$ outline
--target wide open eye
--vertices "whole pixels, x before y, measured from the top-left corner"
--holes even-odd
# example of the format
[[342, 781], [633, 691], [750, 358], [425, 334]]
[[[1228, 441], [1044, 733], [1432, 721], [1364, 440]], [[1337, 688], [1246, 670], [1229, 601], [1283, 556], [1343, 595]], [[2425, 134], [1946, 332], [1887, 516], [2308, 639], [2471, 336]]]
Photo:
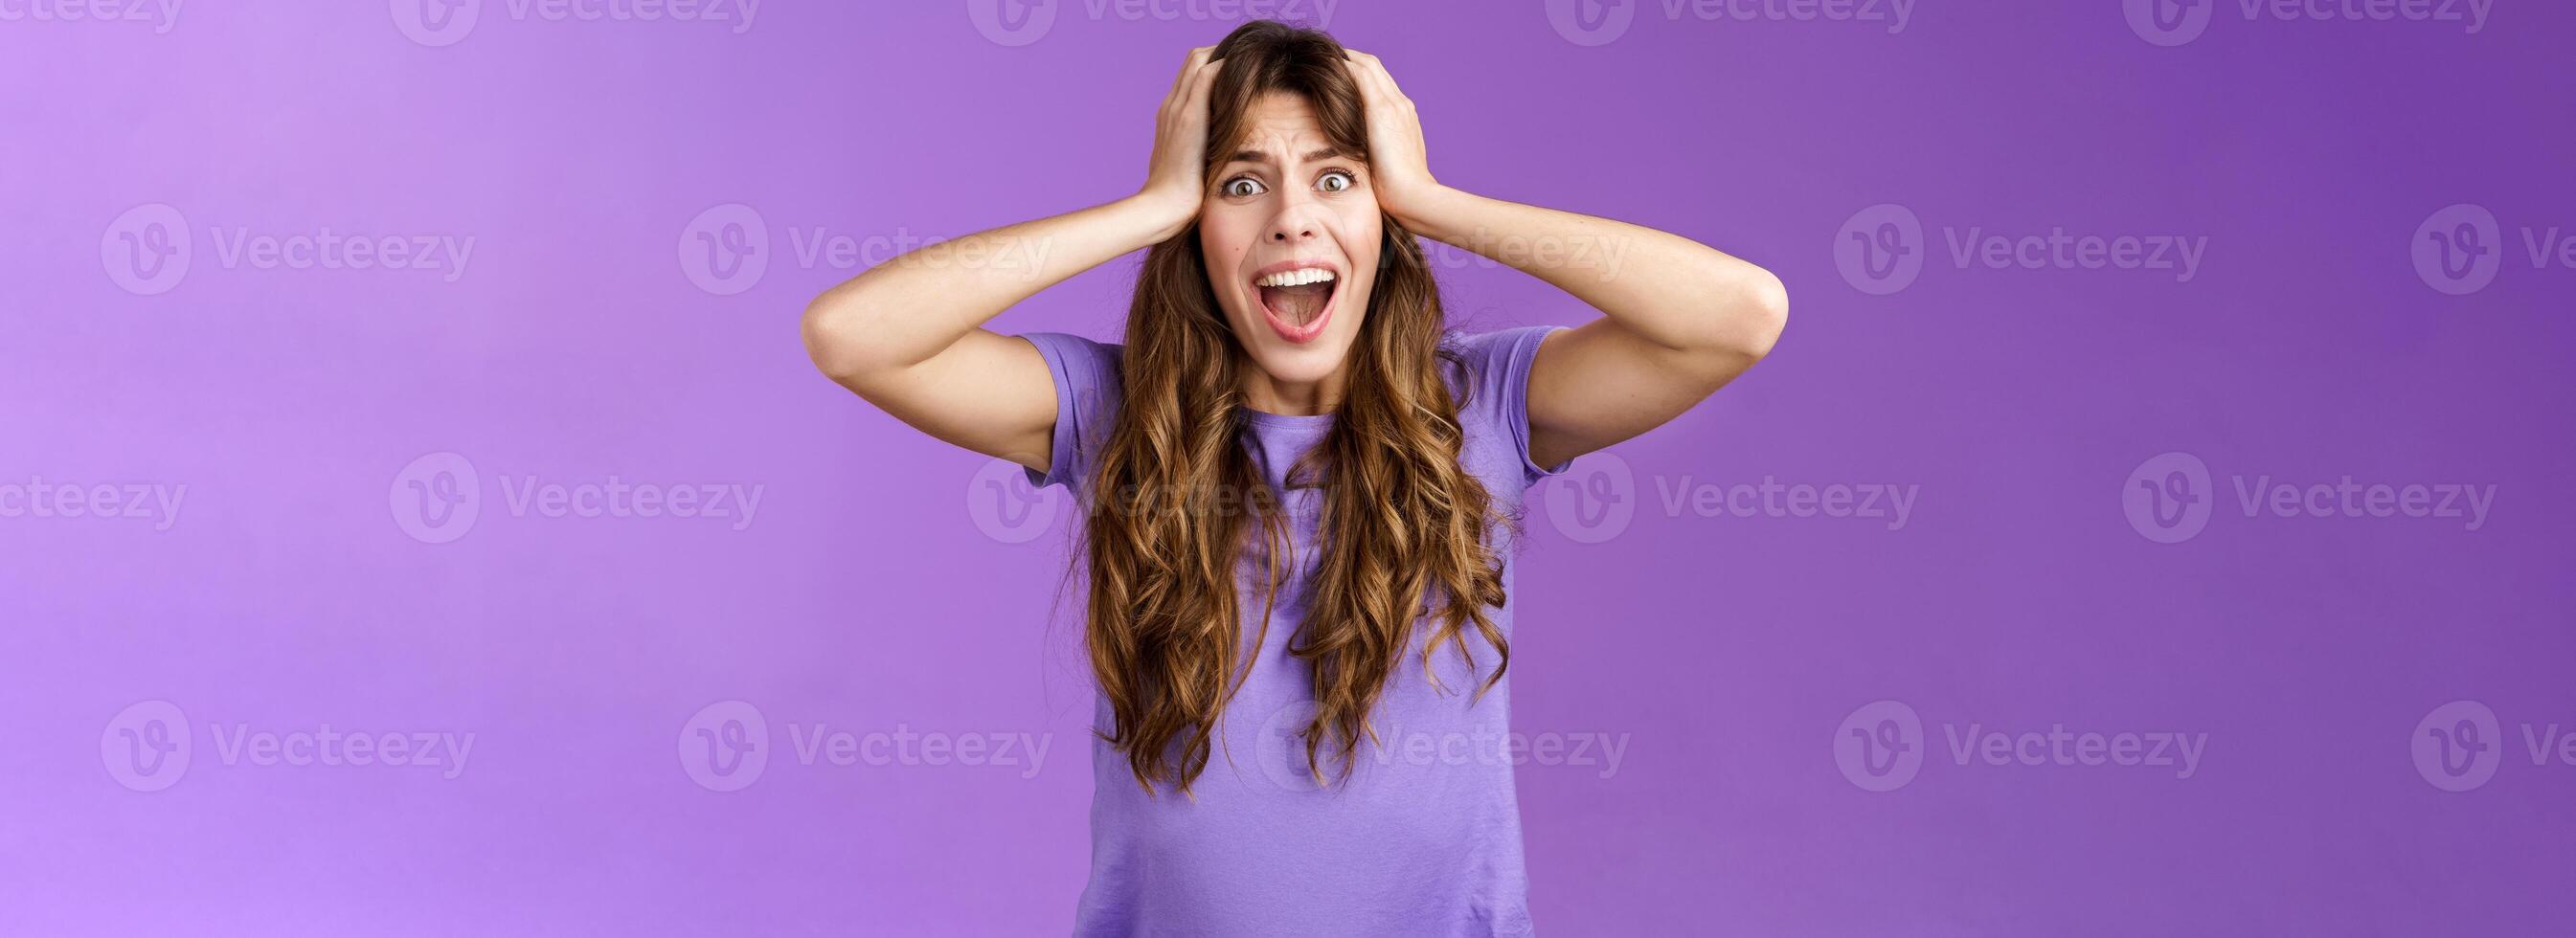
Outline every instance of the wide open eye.
[[1262, 194], [1265, 190], [1259, 181], [1247, 176], [1239, 176], [1225, 182], [1221, 188], [1222, 195], [1233, 198], [1246, 198]]
[[1356, 179], [1352, 174], [1341, 170], [1330, 170], [1318, 179], [1316, 187], [1325, 192], [1339, 192], [1346, 191], [1356, 185]]

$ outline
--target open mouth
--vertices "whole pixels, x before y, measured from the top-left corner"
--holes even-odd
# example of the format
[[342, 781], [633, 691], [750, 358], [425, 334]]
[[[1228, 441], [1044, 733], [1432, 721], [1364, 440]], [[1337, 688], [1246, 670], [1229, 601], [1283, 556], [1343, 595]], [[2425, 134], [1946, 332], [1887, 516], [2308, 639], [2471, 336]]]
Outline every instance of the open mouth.
[[1253, 285], [1267, 321], [1282, 338], [1293, 343], [1306, 343], [1321, 335], [1330, 318], [1339, 282], [1338, 274], [1328, 266], [1315, 262], [1290, 262], [1267, 268], [1254, 278]]

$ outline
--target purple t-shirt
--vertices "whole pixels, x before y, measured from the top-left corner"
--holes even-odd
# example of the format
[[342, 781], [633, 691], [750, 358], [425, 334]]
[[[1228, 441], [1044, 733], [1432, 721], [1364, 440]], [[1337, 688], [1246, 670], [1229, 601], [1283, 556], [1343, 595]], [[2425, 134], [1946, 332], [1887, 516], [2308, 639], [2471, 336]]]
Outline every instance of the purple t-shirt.
[[[1301, 620], [1321, 492], [1297, 488], [1283, 493], [1298, 573], [1284, 583], [1265, 638], [1243, 686], [1223, 713], [1220, 743], [1194, 785], [1195, 803], [1167, 786], [1151, 798], [1137, 785], [1124, 754], [1095, 740], [1092, 873], [1077, 910], [1077, 935], [1528, 935], [1531, 931], [1509, 738], [1509, 678], [1469, 704], [1497, 655], [1466, 625], [1474, 672], [1446, 645], [1432, 659], [1446, 694], [1429, 685], [1419, 654], [1435, 623], [1425, 618], [1370, 717], [1381, 743], [1362, 742], [1351, 777], [1320, 788], [1310, 779], [1299, 734], [1314, 711], [1306, 666], [1286, 652]], [[1452, 337], [1466, 368], [1441, 367], [1460, 406], [1464, 467], [1480, 480], [1502, 511], [1518, 516], [1526, 489], [1569, 468], [1535, 466], [1528, 454], [1527, 382], [1531, 362], [1545, 334], [1562, 326], [1532, 326]], [[1059, 400], [1050, 470], [1028, 473], [1033, 485], [1063, 484], [1086, 505], [1093, 457], [1115, 421], [1123, 346], [1043, 331], [1026, 335], [1050, 364]], [[1325, 435], [1334, 417], [1251, 413], [1245, 442], [1276, 493], [1290, 464]], [[1261, 596], [1238, 590], [1246, 640], [1259, 628]], [[1512, 581], [1510, 547], [1498, 526], [1494, 539], [1507, 595]], [[1513, 623], [1508, 603], [1487, 613], [1507, 636]], [[1095, 709], [1096, 727], [1113, 726], [1104, 700]]]

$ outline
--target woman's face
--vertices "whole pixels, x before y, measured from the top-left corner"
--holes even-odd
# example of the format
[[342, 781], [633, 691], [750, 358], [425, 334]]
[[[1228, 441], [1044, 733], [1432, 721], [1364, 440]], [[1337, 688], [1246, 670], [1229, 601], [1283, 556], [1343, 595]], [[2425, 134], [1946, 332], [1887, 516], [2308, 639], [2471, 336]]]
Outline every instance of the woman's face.
[[1382, 217], [1362, 159], [1337, 151], [1303, 96], [1273, 92], [1258, 99], [1246, 116], [1247, 136], [1234, 153], [1220, 155], [1199, 221], [1200, 240], [1213, 292], [1250, 357], [1277, 382], [1300, 384], [1321, 381], [1340, 367], [1366, 312], [1382, 237]]

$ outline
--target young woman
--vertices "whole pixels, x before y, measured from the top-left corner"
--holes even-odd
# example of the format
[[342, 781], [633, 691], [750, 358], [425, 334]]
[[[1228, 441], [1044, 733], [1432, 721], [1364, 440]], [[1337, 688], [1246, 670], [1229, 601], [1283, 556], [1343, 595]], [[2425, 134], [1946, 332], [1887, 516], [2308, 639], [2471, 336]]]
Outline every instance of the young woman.
[[[1583, 454], [1638, 435], [1691, 408], [1765, 355], [1784, 326], [1784, 287], [1764, 270], [1671, 233], [1462, 193], [1433, 179], [1414, 106], [1374, 56], [1345, 50], [1326, 34], [1263, 21], [1191, 53], [1162, 106], [1145, 186], [1112, 203], [929, 246], [865, 272], [815, 299], [803, 319], [806, 345], [825, 374], [905, 422], [943, 441], [1025, 465], [1036, 485], [1064, 485], [1084, 501], [1089, 593], [1085, 637], [1099, 691], [1091, 878], [1076, 913], [1078, 934], [1518, 935], [1531, 933], [1508, 737], [1509, 536], [1525, 490]], [[1605, 314], [1588, 324], [1450, 335], [1418, 235], [1478, 252], [1554, 284]], [[1121, 346], [1058, 333], [998, 334], [984, 325], [1034, 292], [1138, 248], [1146, 249]], [[1274, 764], [1252, 767], [1268, 736]]]

